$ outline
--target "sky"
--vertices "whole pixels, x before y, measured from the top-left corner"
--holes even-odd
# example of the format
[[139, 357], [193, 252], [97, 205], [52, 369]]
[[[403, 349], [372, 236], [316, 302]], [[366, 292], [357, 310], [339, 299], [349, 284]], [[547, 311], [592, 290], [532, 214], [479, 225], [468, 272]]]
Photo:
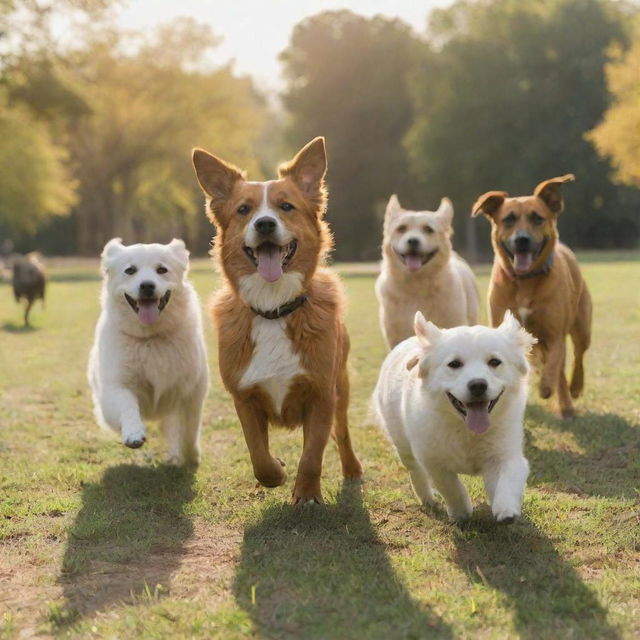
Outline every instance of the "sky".
[[276, 91], [282, 87], [278, 54], [287, 46], [293, 27], [302, 19], [322, 11], [348, 8], [356, 13], [367, 16], [379, 14], [399, 18], [410, 24], [416, 31], [424, 31], [428, 14], [432, 9], [450, 5], [453, 0], [358, 0], [351, 2], [332, 0], [129, 0], [122, 9], [118, 11], [117, 23], [125, 28], [147, 30], [159, 23], [168, 22], [179, 16], [189, 16], [210, 25], [216, 34], [223, 37], [223, 41], [209, 58], [215, 63], [224, 64], [233, 58], [235, 70], [239, 73], [252, 75], [263, 90]]

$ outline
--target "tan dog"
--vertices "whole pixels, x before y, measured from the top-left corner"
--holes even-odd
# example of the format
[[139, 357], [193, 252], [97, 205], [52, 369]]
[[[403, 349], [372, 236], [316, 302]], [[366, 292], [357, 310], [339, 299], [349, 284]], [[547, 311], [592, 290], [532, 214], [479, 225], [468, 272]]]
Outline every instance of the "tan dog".
[[414, 335], [413, 323], [416, 312], [420, 311], [438, 326], [444, 328], [477, 324], [479, 316], [479, 300], [473, 272], [467, 263], [453, 251], [451, 245], [453, 206], [449, 198], [443, 198], [437, 211], [409, 211], [402, 208], [397, 198], [394, 194], [390, 199], [385, 214], [381, 272], [376, 283], [381, 328], [389, 349]]
[[349, 392], [347, 365], [349, 341], [343, 322], [343, 296], [340, 281], [330, 270], [319, 266], [332, 243], [324, 216], [326, 205], [325, 175], [327, 166], [324, 139], [318, 137], [302, 149], [292, 161], [280, 167], [278, 181], [248, 182], [241, 171], [201, 149], [194, 150], [193, 161], [198, 180], [207, 197], [207, 213], [216, 227], [215, 253], [225, 281], [213, 304], [213, 318], [218, 331], [220, 372], [225, 386], [231, 392], [251, 457], [255, 476], [262, 485], [275, 488], [287, 480], [282, 462], [269, 453], [268, 423], [290, 427], [303, 425], [304, 443], [293, 494], [293, 503], [322, 502], [320, 479], [324, 451], [335, 419], [334, 435], [338, 446], [345, 478], [359, 478], [363, 471], [351, 447], [347, 419]]
[[[495, 255], [489, 291], [490, 322], [493, 327], [499, 326], [507, 309], [517, 314], [526, 329], [539, 340], [535, 349], [542, 365], [539, 391], [542, 398], [549, 398], [557, 388], [560, 408], [564, 418], [574, 416], [574, 410], [571, 398], [577, 398], [583, 390], [583, 355], [590, 344], [592, 308], [590, 294], [580, 272], [575, 256], [558, 238], [557, 217], [564, 208], [560, 187], [564, 182], [574, 181], [574, 175], [568, 175], [544, 181], [537, 186], [532, 196], [512, 197], [501, 191], [490, 191], [479, 197], [472, 209], [473, 216], [483, 213], [490, 219], [492, 227], [492, 243]], [[574, 364], [570, 387], [565, 376], [566, 334], [571, 336], [574, 346]]]

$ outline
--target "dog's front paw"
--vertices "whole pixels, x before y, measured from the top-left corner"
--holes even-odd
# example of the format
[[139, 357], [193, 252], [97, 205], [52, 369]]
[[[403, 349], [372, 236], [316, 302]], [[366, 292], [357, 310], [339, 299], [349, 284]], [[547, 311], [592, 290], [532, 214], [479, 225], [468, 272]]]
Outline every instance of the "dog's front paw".
[[308, 482], [297, 480], [292, 496], [291, 504], [296, 505], [303, 505], [309, 503], [323, 504], [324, 502], [322, 496], [319, 480]]
[[493, 514], [496, 519], [498, 523], [506, 524], [510, 524], [514, 523], [516, 519], [520, 516], [520, 507], [508, 506], [494, 505], [492, 509]]
[[539, 392], [540, 396], [542, 399], [546, 399], [550, 398], [553, 392], [552, 388], [549, 386], [545, 384], [541, 384], [539, 388]]
[[122, 441], [124, 445], [130, 448], [135, 449], [140, 448], [144, 444], [146, 440], [146, 436], [144, 426], [136, 428], [122, 431]]

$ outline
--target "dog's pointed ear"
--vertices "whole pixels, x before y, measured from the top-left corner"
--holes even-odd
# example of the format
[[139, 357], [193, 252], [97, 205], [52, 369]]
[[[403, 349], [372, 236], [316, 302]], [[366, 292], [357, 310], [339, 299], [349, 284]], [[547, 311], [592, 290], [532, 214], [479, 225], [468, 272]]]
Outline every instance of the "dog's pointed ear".
[[207, 213], [217, 217], [220, 205], [229, 198], [237, 181], [244, 180], [244, 175], [241, 170], [200, 148], [195, 148], [192, 152], [192, 161], [199, 184], [206, 196], [209, 205]]
[[181, 239], [174, 238], [168, 245], [173, 254], [180, 264], [183, 269], [187, 270], [189, 265], [189, 257], [190, 253], [186, 248], [185, 242]]
[[278, 168], [279, 177], [291, 176], [301, 190], [309, 197], [313, 198], [324, 192], [324, 180], [327, 169], [327, 158], [324, 137], [316, 137], [302, 148], [291, 161], [283, 164]]
[[529, 367], [527, 357], [531, 350], [533, 345], [537, 343], [537, 339], [523, 328], [511, 311], [507, 310], [501, 323], [497, 329], [518, 349], [518, 355], [516, 359], [516, 365], [520, 373], [524, 375], [529, 371]]
[[443, 197], [437, 210], [436, 213], [443, 223], [445, 227], [451, 227], [452, 222], [454, 214], [454, 210], [453, 205], [451, 201], [448, 197]]
[[426, 320], [423, 314], [419, 311], [417, 311], [414, 317], [414, 331], [420, 343], [423, 347], [429, 347], [435, 343], [442, 334], [442, 330], [437, 327], [436, 325], [431, 322]]
[[397, 195], [393, 194], [389, 199], [386, 207], [385, 214], [385, 219], [391, 219], [402, 211], [402, 208]]
[[124, 246], [121, 238], [117, 237], [106, 243], [101, 254], [101, 262], [103, 269], [107, 269], [124, 249]]
[[551, 211], [556, 214], [561, 213], [564, 207], [564, 203], [560, 189], [562, 184], [576, 180], [574, 174], [566, 174], [566, 175], [554, 178], [544, 181], [537, 185], [534, 191], [534, 195], [540, 197]]
[[485, 214], [487, 217], [492, 218], [502, 205], [505, 199], [509, 194], [503, 191], [489, 191], [480, 196], [473, 205], [471, 214], [473, 218], [481, 213]]

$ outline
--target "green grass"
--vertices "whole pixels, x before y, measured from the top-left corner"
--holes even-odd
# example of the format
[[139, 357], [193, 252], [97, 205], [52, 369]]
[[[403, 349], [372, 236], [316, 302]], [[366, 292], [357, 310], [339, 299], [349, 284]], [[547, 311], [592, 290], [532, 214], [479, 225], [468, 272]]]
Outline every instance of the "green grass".
[[[84, 373], [98, 309], [98, 278], [91, 264], [64, 265], [53, 270], [46, 309], [36, 308], [31, 332], [20, 329], [21, 313], [6, 284], [0, 285], [0, 637], [52, 636], [78, 638], [383, 638], [632, 638], [640, 636], [640, 408], [637, 379], [640, 372], [640, 261], [610, 259], [582, 265], [595, 301], [594, 344], [587, 357], [586, 395], [578, 404], [580, 416], [567, 422], [554, 417], [553, 406], [532, 395], [527, 414], [527, 454], [532, 467], [521, 521], [510, 527], [494, 525], [478, 479], [467, 479], [477, 510], [470, 522], [461, 527], [448, 524], [441, 509], [427, 514], [419, 509], [404, 472], [384, 438], [367, 421], [367, 404], [385, 351], [379, 331], [371, 270], [343, 269], [349, 297], [348, 322], [353, 345], [350, 367], [353, 394], [351, 417], [355, 447], [366, 469], [363, 488], [341, 484], [337, 451], [329, 446], [322, 480], [327, 505], [292, 509], [287, 504], [292, 482], [274, 491], [256, 487], [233, 407], [218, 378], [212, 330], [207, 326], [212, 381], [203, 428], [203, 463], [195, 474], [159, 464], [164, 448], [154, 427], [146, 447], [132, 452], [95, 426]], [[273, 449], [293, 474], [300, 451], [301, 432], [273, 434]], [[205, 302], [217, 282], [208, 263], [197, 262], [192, 276]], [[487, 268], [480, 268], [480, 287], [487, 290]]]

